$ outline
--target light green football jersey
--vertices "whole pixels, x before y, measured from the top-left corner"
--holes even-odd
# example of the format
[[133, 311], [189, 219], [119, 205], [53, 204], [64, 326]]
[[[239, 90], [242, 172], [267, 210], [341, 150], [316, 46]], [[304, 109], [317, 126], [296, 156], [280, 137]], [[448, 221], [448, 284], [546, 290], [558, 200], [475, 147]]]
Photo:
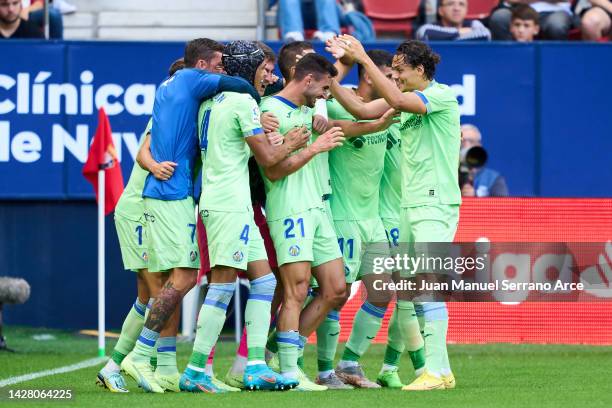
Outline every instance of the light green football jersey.
[[380, 192], [379, 213], [381, 218], [398, 218], [400, 213], [401, 193], [402, 180], [401, 171], [401, 148], [400, 125], [396, 123], [389, 128], [387, 136], [386, 151], [384, 161], [384, 168], [380, 188]]
[[451, 88], [445, 85], [432, 81], [429, 87], [422, 92], [414, 91], [426, 103], [427, 113], [423, 115], [402, 112], [401, 116], [402, 162], [402, 207], [410, 207], [428, 204], [461, 204], [460, 190], [458, 184], [458, 174], [460, 147], [460, 119], [458, 103], [454, 93]]
[[[148, 171], [141, 168], [139, 164], [135, 161], [127, 184], [115, 208], [115, 212], [116, 214], [133, 221], [137, 221], [144, 215], [144, 200], [142, 196], [145, 181], [149, 173]], [[139, 148], [145, 140], [145, 136], [150, 132], [152, 125], [152, 117], [148, 123], [140, 139]]]
[[[317, 183], [319, 189], [319, 193], [321, 197], [332, 194], [332, 189], [330, 172], [329, 157], [329, 152], [323, 152], [318, 154], [314, 159], [314, 161], [316, 168]], [[313, 132], [312, 142], [316, 139], [319, 135], [315, 132]]]
[[[313, 208], [323, 208], [320, 190], [316, 173], [317, 169], [316, 157], [299, 170], [279, 180], [273, 182], [262, 173], [266, 191], [266, 217], [268, 221], [278, 220]], [[294, 127], [300, 127], [304, 126], [312, 131], [312, 122], [313, 110], [305, 106], [299, 107], [284, 98], [275, 95], [263, 99], [260, 105], [262, 112], [271, 112], [277, 117], [280, 123], [280, 133], [285, 134]]]
[[[331, 197], [331, 207], [334, 220], [365, 220], [379, 217], [379, 191], [383, 171], [388, 129], [374, 133], [346, 139], [343, 145], [330, 151], [329, 156], [329, 161], [333, 193]], [[331, 119], [356, 121], [356, 120], [337, 100], [333, 99], [327, 103], [328, 114]]]
[[202, 191], [198, 207], [202, 209], [230, 212], [246, 212], [252, 210], [249, 176], [248, 162], [251, 152], [245, 138], [264, 133], [260, 121], [260, 111], [256, 102], [250, 95], [231, 92], [222, 92], [201, 104], [198, 116], [198, 133], [200, 145], [202, 162]]

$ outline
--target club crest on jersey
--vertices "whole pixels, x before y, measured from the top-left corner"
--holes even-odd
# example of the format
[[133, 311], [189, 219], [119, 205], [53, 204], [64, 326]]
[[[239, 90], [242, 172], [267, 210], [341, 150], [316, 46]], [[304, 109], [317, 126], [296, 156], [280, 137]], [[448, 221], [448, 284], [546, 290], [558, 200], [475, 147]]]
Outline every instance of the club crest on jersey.
[[209, 214], [208, 210], [203, 210], [201, 213], [202, 217], [208, 217], [209, 215]]
[[244, 258], [243, 252], [241, 251], [236, 251], [233, 255], [233, 260], [236, 262], [241, 262]]
[[252, 118], [253, 122], [258, 123], [260, 123], [260, 116], [261, 116], [259, 108], [256, 106], [254, 106], [252, 112]]
[[147, 252], [143, 252], [141, 256], [144, 261], [148, 261], [148, 256]]
[[191, 251], [190, 253], [190, 257], [191, 261], [195, 261], [197, 258], [197, 253], [195, 251]]
[[289, 255], [294, 257], [299, 255], [300, 253], [300, 247], [297, 245], [291, 245], [288, 251]]

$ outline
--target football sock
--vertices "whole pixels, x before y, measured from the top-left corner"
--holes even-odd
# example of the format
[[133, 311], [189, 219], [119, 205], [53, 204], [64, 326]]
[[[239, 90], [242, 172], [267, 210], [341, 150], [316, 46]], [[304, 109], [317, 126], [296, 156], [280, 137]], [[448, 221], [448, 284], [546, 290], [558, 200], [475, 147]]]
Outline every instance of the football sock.
[[196, 336], [192, 353], [187, 368], [197, 371], [204, 372], [208, 357], [217, 341], [226, 319], [226, 310], [233, 296], [235, 288], [235, 282], [230, 283], [214, 283], [210, 284], [207, 294], [198, 316]]
[[388, 327], [388, 334], [387, 345], [385, 351], [383, 366], [381, 372], [396, 368], [399, 366], [400, 359], [405, 347], [400, 328], [398, 314], [398, 306], [397, 304], [390, 319]]
[[425, 359], [425, 368], [434, 376], [441, 376], [443, 368], [448, 368], [448, 360], [446, 348], [446, 340], [448, 325], [448, 314], [445, 302], [427, 302], [422, 304], [424, 313], [425, 323], [423, 338], [424, 338], [426, 358]]
[[425, 344], [421, 333], [419, 324], [416, 313], [415, 306], [412, 302], [399, 300], [397, 304], [398, 315], [399, 315], [398, 321], [402, 337], [414, 368], [418, 375], [420, 374], [425, 365]]
[[304, 353], [305, 345], [307, 344], [308, 338], [304, 336], [300, 335], [299, 336], [299, 342], [298, 355], [297, 364], [299, 368], [303, 370], [304, 368]]
[[299, 335], [297, 331], [287, 331], [285, 332], [277, 332], [277, 336], [278, 351], [280, 363], [281, 374], [290, 378], [296, 378], [298, 369], [297, 363], [298, 355], [298, 350], [300, 343]]
[[250, 281], [251, 286], [245, 312], [245, 322], [247, 334], [248, 364], [265, 364], [265, 348], [270, 322], [270, 315], [271, 303], [276, 285], [276, 277], [271, 273]]
[[[138, 298], [137, 298], [126, 317], [123, 323], [120, 336], [112, 354], [111, 358], [116, 365], [119, 366], [125, 357], [133, 349], [139, 335], [143, 328], [145, 315], [146, 305], [140, 302]], [[120, 370], [111, 370], [115, 372]]]
[[340, 330], [339, 315], [339, 311], [335, 310], [331, 310], [328, 314], [323, 322], [319, 326], [316, 331], [317, 335], [317, 361], [320, 378], [326, 377], [331, 373], [339, 339]]
[[159, 332], [156, 332], [145, 327], [144, 326], [137, 340], [133, 350], [134, 354], [134, 359], [137, 361], [145, 361], [149, 362], [151, 357], [155, 354], [155, 346], [156, 342], [159, 337]]
[[170, 375], [178, 373], [176, 358], [176, 336], [171, 337], [160, 337], [157, 342], [157, 361], [156, 372], [157, 372], [163, 375]]
[[367, 350], [380, 329], [386, 309], [375, 306], [366, 301], [359, 310], [354, 318], [353, 327], [342, 357], [342, 361], [358, 361], [359, 357], [363, 355]]

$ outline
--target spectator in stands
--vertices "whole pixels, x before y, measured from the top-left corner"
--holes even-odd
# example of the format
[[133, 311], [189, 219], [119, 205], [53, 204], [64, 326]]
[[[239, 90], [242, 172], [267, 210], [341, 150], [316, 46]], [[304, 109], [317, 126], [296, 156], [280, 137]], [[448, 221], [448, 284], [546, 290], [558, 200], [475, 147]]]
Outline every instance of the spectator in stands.
[[510, 27], [512, 12], [512, 8], [521, 3], [528, 3], [532, 8], [538, 12], [540, 23], [540, 39], [551, 40], [567, 40], [569, 31], [572, 26], [572, 13], [570, 1], [566, 0], [504, 0], [499, 8], [492, 13], [489, 19], [489, 27], [492, 33], [494, 40], [512, 40], [512, 35], [510, 31]]
[[526, 4], [520, 4], [513, 7], [512, 12], [510, 31], [514, 40], [520, 42], [532, 42], [539, 32], [539, 15], [533, 8]]
[[43, 33], [39, 27], [33, 23], [22, 19], [20, 15], [23, 9], [21, 0], [0, 0], [0, 39], [6, 39], [43, 38]]
[[51, 0], [51, 3], [54, 9], [58, 10], [61, 14], [71, 14], [77, 11], [77, 7], [65, 0]]
[[468, 5], [467, 0], [441, 0], [438, 7], [439, 24], [426, 24], [420, 27], [416, 33], [416, 39], [424, 41], [431, 41], [440, 40], [444, 41], [455, 40], [465, 41], [466, 40], [491, 40], [491, 33], [480, 21], [476, 20], [469, 22], [465, 20]]
[[[278, 0], [279, 6], [278, 15], [282, 39], [287, 42], [298, 41], [304, 41], [304, 27], [316, 27], [317, 31], [314, 33], [313, 38], [321, 41], [325, 41], [340, 33], [340, 18], [336, 0]], [[278, 1], [274, 0], [270, 6]]]
[[591, 7], [582, 13], [581, 23], [582, 39], [589, 41], [596, 41], [606, 37], [612, 38], [612, 0], [590, 0]]
[[[473, 168], [469, 170], [469, 176], [468, 181], [461, 186], [462, 196], [469, 197], [507, 197], [509, 194], [505, 179], [500, 173], [485, 166], [477, 168]], [[475, 146], [482, 146], [481, 141], [481, 134], [478, 128], [471, 124], [465, 124], [461, 126], [462, 136], [461, 149], [468, 149]]]
[[[24, 20], [30, 21], [35, 24], [43, 30], [44, 28], [44, 0], [22, 0], [23, 8], [21, 14], [21, 18]], [[63, 20], [61, 11], [57, 8], [51, 6], [49, 9], [49, 37], [52, 39], [63, 39]]]

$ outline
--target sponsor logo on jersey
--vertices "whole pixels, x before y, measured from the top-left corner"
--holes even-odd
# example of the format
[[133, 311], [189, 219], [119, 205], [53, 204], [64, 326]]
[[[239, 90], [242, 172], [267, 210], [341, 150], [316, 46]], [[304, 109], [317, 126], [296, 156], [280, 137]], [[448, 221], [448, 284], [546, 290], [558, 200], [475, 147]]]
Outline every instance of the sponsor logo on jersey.
[[292, 245], [291, 247], [290, 245], [289, 252], [288, 250], [290, 256], [294, 256], [294, 257], [299, 255], [300, 253], [300, 247], [297, 245]]
[[241, 251], [235, 251], [233, 255], [233, 260], [236, 262], [241, 262], [244, 258], [243, 252]]
[[422, 127], [423, 126], [422, 119], [422, 115], [411, 115], [408, 119], [401, 124], [400, 130], [405, 130], [409, 128], [417, 129]]

